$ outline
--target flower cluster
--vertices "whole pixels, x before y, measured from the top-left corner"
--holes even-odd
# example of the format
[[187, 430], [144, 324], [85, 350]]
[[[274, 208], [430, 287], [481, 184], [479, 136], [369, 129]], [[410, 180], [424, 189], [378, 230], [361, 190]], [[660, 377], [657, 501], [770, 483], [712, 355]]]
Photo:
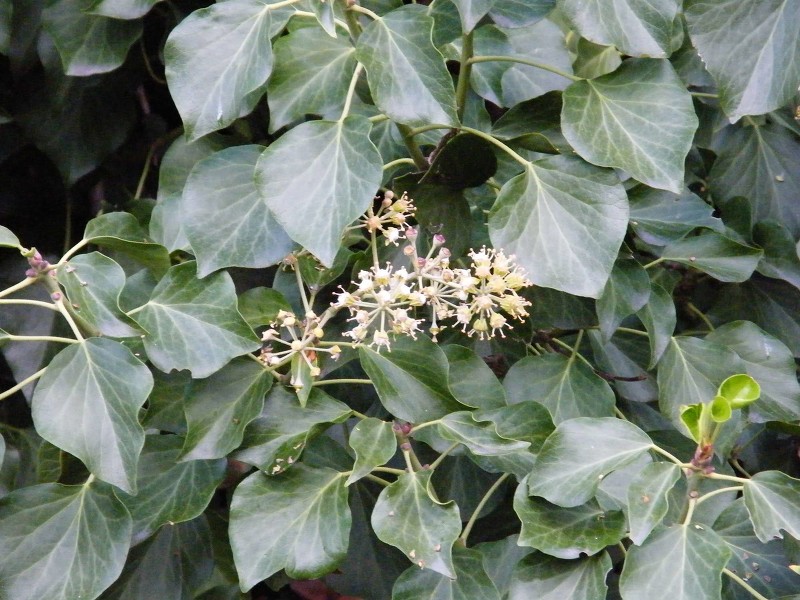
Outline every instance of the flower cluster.
[[370, 207], [364, 218], [359, 221], [359, 227], [364, 227], [370, 234], [381, 233], [385, 239], [385, 245], [393, 244], [397, 246], [400, 240], [405, 239], [405, 233], [409, 227], [408, 220], [414, 216], [416, 208], [405, 191], [398, 200], [392, 190], [386, 190], [377, 213]]

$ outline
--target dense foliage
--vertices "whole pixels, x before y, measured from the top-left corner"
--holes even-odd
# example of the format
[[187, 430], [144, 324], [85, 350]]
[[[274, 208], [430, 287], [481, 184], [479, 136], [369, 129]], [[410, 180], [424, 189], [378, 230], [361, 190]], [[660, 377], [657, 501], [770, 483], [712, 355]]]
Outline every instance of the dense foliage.
[[368, 599], [797, 599], [800, 588], [800, 397], [796, 361], [800, 354], [800, 97], [800, 5], [782, 0], [438, 0], [405, 4], [400, 0], [230, 0], [209, 2], [142, 0], [0, 0], [0, 244], [2, 251], [0, 444], [0, 599], [321, 598], [335, 592]]

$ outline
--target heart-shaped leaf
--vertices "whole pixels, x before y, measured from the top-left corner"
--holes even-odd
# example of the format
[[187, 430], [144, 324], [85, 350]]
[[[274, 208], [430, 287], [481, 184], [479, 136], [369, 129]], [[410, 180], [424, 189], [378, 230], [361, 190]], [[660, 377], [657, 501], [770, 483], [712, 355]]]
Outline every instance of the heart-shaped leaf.
[[662, 254], [662, 258], [696, 268], [724, 282], [742, 282], [748, 280], [763, 256], [763, 250], [742, 244], [712, 231], [704, 231], [696, 236], [688, 236], [671, 244], [665, 248]]
[[397, 440], [391, 423], [370, 417], [363, 420], [353, 427], [348, 442], [356, 455], [356, 459], [353, 469], [346, 482], [348, 486], [368, 474], [376, 467], [386, 464], [394, 455], [397, 449]]
[[669, 462], [656, 462], [645, 465], [630, 484], [627, 495], [627, 502], [629, 526], [629, 537], [636, 545], [641, 545], [666, 516], [669, 506], [668, 494], [675, 485], [681, 476], [681, 469], [676, 465]]
[[568, 596], [571, 600], [605, 600], [607, 592], [606, 577], [612, 567], [611, 559], [605, 551], [594, 555], [574, 560], [559, 559], [540, 553], [531, 554], [518, 563], [514, 570], [509, 590], [509, 600], [525, 600], [533, 597], [539, 600], [560, 600]]
[[154, 275], [160, 277], [167, 271], [170, 266], [169, 254], [166, 248], [150, 240], [135, 217], [131, 214], [122, 212], [113, 212], [99, 215], [87, 223], [84, 233], [84, 240], [105, 248], [109, 248], [133, 259], [150, 269]]
[[744, 484], [744, 501], [750, 516], [756, 536], [765, 543], [776, 537], [783, 537], [782, 529], [796, 539], [800, 538], [800, 515], [796, 509], [800, 501], [800, 480], [791, 477], [781, 471], [763, 471], [755, 475]]

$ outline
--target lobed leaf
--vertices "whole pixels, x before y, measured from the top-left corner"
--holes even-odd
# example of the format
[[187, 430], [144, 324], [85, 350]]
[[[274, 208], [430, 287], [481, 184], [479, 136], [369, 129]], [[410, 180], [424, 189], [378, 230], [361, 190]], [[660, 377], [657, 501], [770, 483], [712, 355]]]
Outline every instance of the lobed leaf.
[[784, 537], [783, 530], [796, 539], [800, 539], [800, 515], [796, 509], [800, 501], [800, 481], [780, 471], [763, 471], [756, 474], [744, 483], [744, 502], [750, 515], [755, 534], [765, 544], [774, 538]]
[[532, 598], [539, 600], [560, 600], [568, 597], [572, 600], [605, 600], [607, 589], [605, 579], [612, 567], [611, 559], [605, 551], [592, 556], [584, 557], [574, 560], [566, 560], [553, 557], [540, 553], [531, 554], [518, 563], [515, 568], [509, 591], [509, 600], [526, 600]]
[[395, 455], [397, 448], [397, 441], [391, 423], [370, 417], [363, 420], [353, 427], [348, 442], [356, 455], [356, 459], [353, 469], [346, 482], [348, 486], [368, 474], [376, 467], [386, 464]]
[[473, 549], [455, 548], [453, 554], [454, 578], [445, 576], [435, 571], [422, 569], [416, 566], [409, 567], [395, 582], [392, 591], [392, 600], [449, 600], [457, 598], [469, 598], [473, 600], [500, 600], [501, 596], [483, 566], [481, 553]]
[[655, 462], [645, 466], [629, 485], [627, 496], [627, 514], [629, 522], [629, 538], [637, 545], [641, 545], [648, 537], [662, 522], [668, 511], [669, 505], [668, 495], [670, 491], [681, 477], [681, 471], [678, 466], [670, 462]]

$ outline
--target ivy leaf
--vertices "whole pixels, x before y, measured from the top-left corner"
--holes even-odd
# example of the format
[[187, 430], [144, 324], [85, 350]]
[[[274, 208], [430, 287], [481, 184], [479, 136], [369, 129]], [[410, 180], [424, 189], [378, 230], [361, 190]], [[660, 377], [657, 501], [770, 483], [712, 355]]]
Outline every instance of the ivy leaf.
[[[623, 169], [636, 179], [652, 187], [679, 193], [683, 187], [684, 161], [692, 143], [693, 136], [698, 124], [690, 96], [668, 61], [651, 59], [631, 59], [626, 61], [614, 72], [595, 79], [575, 82], [565, 90], [563, 96], [562, 122], [564, 135], [579, 155], [596, 165]], [[655, 111], [660, 115], [656, 121], [651, 118]]]
[[221, 370], [202, 380], [193, 380], [184, 402], [187, 425], [187, 431], [182, 452], [182, 460], [212, 459], [225, 457], [241, 444], [246, 426], [262, 412], [265, 395], [272, 385], [273, 379], [267, 371], [252, 360], [237, 357]]
[[449, 364], [448, 377], [448, 387], [453, 396], [462, 404], [475, 408], [483, 408], [488, 409], [506, 406], [505, 392], [502, 385], [483, 359], [470, 349], [465, 347], [453, 344], [443, 348]]
[[575, 51], [577, 54], [574, 65], [574, 71], [577, 76], [587, 79], [592, 79], [615, 71], [620, 65], [622, 61], [620, 53], [614, 46], [607, 46], [595, 44], [584, 38], [579, 38], [577, 44]]
[[142, 24], [138, 21], [126, 21], [88, 13], [92, 6], [94, 0], [50, 0], [42, 13], [42, 26], [52, 38], [60, 54], [65, 74], [72, 76], [87, 76], [111, 71], [122, 65], [129, 49], [139, 38], [142, 32]]
[[[797, 44], [792, 43], [800, 37], [800, 6], [780, 0], [769, 0], [752, 4], [728, 0], [711, 3], [694, 0], [687, 0], [684, 9], [689, 34], [706, 67], [718, 84], [721, 106], [733, 123], [743, 116], [767, 113], [783, 105], [793, 97], [800, 82], [800, 63]], [[739, 43], [744, 39], [748, 40], [746, 44]]]
[[135, 260], [150, 269], [154, 275], [160, 277], [167, 271], [171, 264], [169, 254], [165, 247], [150, 240], [136, 219], [132, 214], [121, 212], [113, 212], [99, 215], [87, 223], [84, 233], [84, 241], [111, 249]]
[[159, 0], [89, 0], [89, 7], [83, 10], [92, 14], [100, 15], [117, 19], [136, 19], [145, 16], [150, 10]]
[[549, 411], [556, 424], [578, 417], [603, 417], [612, 415], [615, 402], [614, 394], [608, 383], [596, 375], [589, 367], [576, 359], [553, 353], [535, 357], [527, 357], [514, 364], [506, 376], [503, 383], [510, 404], [534, 400], [544, 405]]
[[368, 474], [376, 467], [386, 464], [394, 455], [397, 449], [397, 440], [392, 428], [391, 423], [370, 417], [359, 422], [352, 430], [348, 442], [356, 455], [356, 459], [353, 469], [346, 482], [348, 486]]
[[57, 268], [57, 281], [63, 286], [70, 302], [75, 309], [76, 316], [87, 323], [99, 333], [112, 337], [133, 337], [141, 334], [134, 321], [119, 309], [118, 299], [126, 281], [125, 272], [115, 261], [97, 252], [74, 257]]
[[651, 292], [648, 302], [636, 313], [648, 332], [650, 348], [650, 359], [647, 369], [652, 369], [659, 361], [672, 338], [677, 322], [676, 310], [671, 294], [658, 284], [651, 282]]
[[497, 0], [453, 0], [453, 3], [457, 6], [462, 26], [463, 33], [468, 33], [472, 31], [477, 23], [491, 10]]
[[370, 91], [377, 107], [393, 121], [410, 126], [441, 124], [455, 127], [459, 124], [455, 104], [455, 91], [442, 56], [434, 46], [432, 40], [433, 19], [426, 14], [426, 7], [410, 5], [396, 9], [365, 27], [356, 47], [356, 57], [366, 68]]
[[635, 56], [644, 56], [666, 58], [672, 51], [673, 28], [678, 12], [678, 2], [674, 0], [659, 0], [652, 2], [645, 0], [626, 0], [616, 4], [610, 10], [600, 1], [581, 2], [581, 0], [560, 0], [559, 8], [583, 37], [596, 43], [608, 46], [614, 45], [624, 54]]
[[447, 386], [448, 376], [448, 366], [447, 359], [443, 351], [427, 337], [419, 335], [416, 341], [403, 336], [393, 342], [391, 352], [382, 354], [365, 347], [358, 348], [362, 366], [373, 383], [383, 405], [392, 415], [412, 423], [421, 423], [439, 418], [462, 409], [452, 396]]
[[750, 516], [756, 536], [765, 544], [776, 537], [780, 538], [784, 537], [783, 530], [796, 539], [800, 539], [800, 515], [796, 509], [800, 501], [800, 480], [791, 477], [781, 471], [763, 471], [756, 474], [744, 483], [744, 501]]
[[629, 521], [629, 538], [637, 545], [641, 545], [651, 533], [663, 520], [667, 513], [669, 506], [668, 494], [681, 477], [681, 471], [678, 466], [670, 462], [656, 462], [645, 465], [629, 485], [627, 496], [627, 513]]
[[748, 280], [763, 256], [763, 250], [744, 245], [713, 231], [704, 231], [696, 236], [688, 236], [671, 244], [665, 248], [662, 254], [663, 259], [673, 261], [696, 268], [724, 282], [742, 282]]
[[498, 434], [493, 423], [485, 422], [479, 423], [470, 411], [460, 411], [446, 415], [440, 419], [437, 428], [440, 434], [447, 439], [464, 444], [472, 453], [481, 456], [490, 456], [507, 454], [527, 449], [530, 444], [522, 441], [505, 439]]
[[83, 342], [71, 345], [57, 354], [36, 386], [32, 401], [32, 413], [37, 432], [46, 440], [80, 459], [94, 475], [130, 493], [136, 493], [135, 475], [140, 452], [144, 443], [144, 431], [138, 421], [138, 414], [153, 386], [153, 379], [148, 369], [123, 345], [112, 340], [101, 338], [90, 338]]
[[455, 548], [453, 554], [453, 564], [456, 578], [445, 576], [435, 571], [414, 566], [410, 567], [396, 580], [392, 590], [392, 600], [448, 600], [456, 598], [468, 598], [472, 600], [501, 600], [500, 594], [484, 568], [481, 554], [478, 550], [463, 548]]
[[761, 398], [749, 407], [750, 416], [754, 413], [762, 419], [771, 419], [788, 422], [800, 419], [800, 385], [797, 380], [794, 359], [790, 350], [777, 339], [771, 336], [749, 321], [738, 321], [725, 324], [709, 334], [706, 340], [723, 345], [734, 351], [743, 360], [746, 373], [755, 379], [761, 387]]
[[541, 404], [535, 401], [528, 400], [499, 408], [475, 411], [473, 415], [476, 421], [490, 421], [494, 423], [497, 431], [503, 438], [528, 442], [530, 446], [526, 449], [533, 453], [538, 453], [546, 439], [555, 429], [547, 409]]
[[489, 14], [492, 18], [499, 26], [511, 28], [521, 27], [535, 23], [546, 16], [555, 6], [557, 0], [495, 0]]
[[[355, 49], [348, 39], [341, 37], [331, 37], [314, 26], [296, 30], [278, 39], [274, 44], [275, 66], [267, 87], [267, 98], [270, 109], [270, 119], [269, 128], [272, 132], [307, 114], [318, 114], [325, 118], [335, 117], [342, 110], [356, 63]], [[324, 3], [314, 3], [316, 7]]]
[[[222, 150], [198, 162], [191, 171], [183, 191], [183, 226], [189, 243], [197, 259], [198, 276], [203, 277], [220, 268], [233, 266], [260, 268], [276, 264], [292, 250], [293, 244], [259, 194], [254, 178], [255, 166], [265, 147], [257, 145], [243, 145]], [[224, 211], [226, 219], [218, 218]]]
[[250, 423], [245, 431], [244, 440], [234, 458], [256, 466], [270, 474], [277, 474], [291, 466], [299, 457], [308, 441], [320, 433], [331, 424], [345, 421], [351, 414], [351, 409], [346, 405], [332, 398], [315, 387], [312, 391], [304, 408], [299, 405], [296, 395], [281, 386], [275, 386], [266, 398], [261, 416]]
[[254, 329], [268, 325], [274, 322], [280, 309], [291, 312], [291, 307], [287, 300], [279, 291], [272, 288], [260, 287], [254, 287], [241, 294], [238, 299], [238, 309], [249, 325]]
[[187, 137], [190, 141], [227, 126], [237, 119], [250, 113], [262, 95], [273, 66], [272, 44], [264, 42], [270, 39], [272, 11], [269, 6], [254, 0], [237, 2], [223, 2], [193, 12], [171, 32], [164, 49], [167, 79], [171, 95], [182, 118]]
[[253, 473], [237, 486], [232, 499], [229, 535], [234, 558], [242, 589], [248, 590], [260, 581], [284, 568], [289, 577], [297, 579], [312, 579], [332, 571], [346, 556], [352, 518], [347, 501], [347, 492], [342, 475], [331, 469], [312, 468], [301, 464], [277, 477], [270, 477], [260, 472]]
[[678, 525], [656, 531], [642, 546], [630, 546], [620, 580], [620, 590], [623, 597], [638, 598], [696, 600], [711, 600], [721, 597], [721, 573], [731, 554], [723, 540], [712, 529], [687, 525]]
[[607, 342], [624, 319], [647, 305], [651, 292], [650, 280], [646, 272], [638, 262], [632, 259], [618, 258], [602, 293], [597, 300], [596, 307], [602, 335]]
[[755, 224], [752, 231], [754, 244], [763, 249], [764, 255], [757, 268], [758, 272], [769, 277], [786, 280], [800, 290], [800, 256], [796, 250], [796, 246], [794, 238], [787, 228], [783, 224], [773, 220], [766, 220]]
[[620, 511], [603, 511], [596, 501], [569, 508], [562, 508], [539, 498], [528, 496], [524, 480], [518, 487], [514, 497], [514, 509], [522, 524], [519, 540], [520, 545], [530, 546], [552, 556], [563, 559], [576, 559], [583, 553], [591, 556], [599, 552], [609, 545], [619, 542], [625, 535], [627, 525], [624, 514]]
[[428, 490], [432, 473], [428, 470], [400, 475], [394, 483], [383, 489], [375, 505], [371, 519], [372, 527], [380, 540], [398, 548], [419, 568], [432, 570], [452, 579], [456, 576], [452, 555], [453, 545], [460, 533], [461, 523], [458, 507], [452, 502], [442, 504], [433, 499]]
[[553, 288], [576, 295], [598, 297], [602, 292], [625, 234], [628, 218], [628, 207], [625, 192], [614, 173], [596, 168], [576, 158], [557, 156], [527, 164], [522, 174], [511, 179], [503, 186], [489, 215], [489, 234], [494, 245], [516, 255], [519, 262], [535, 285]]
[[610, 472], [631, 463], [654, 445], [646, 434], [633, 424], [613, 418], [581, 418], [561, 422], [546, 441], [537, 458], [529, 483], [529, 494], [541, 496], [553, 503], [566, 507], [578, 506], [588, 501], [593, 495], [602, 478]]
[[361, 215], [371, 203], [382, 179], [382, 160], [377, 149], [368, 137], [371, 125], [365, 117], [349, 116], [342, 121], [315, 121], [302, 123], [282, 136], [265, 150], [256, 166], [256, 184], [266, 205], [291, 238], [314, 254], [324, 266], [331, 267], [339, 250], [345, 227]]
[[150, 299], [136, 314], [136, 319], [149, 333], [143, 340], [148, 357], [157, 368], [166, 372], [176, 369], [189, 369], [195, 378], [204, 378], [218, 370], [233, 358], [258, 349], [261, 345], [252, 330], [237, 311], [235, 289], [230, 276], [225, 272], [215, 273], [202, 280], [196, 279], [196, 266], [192, 261], [171, 268], [156, 287]]
[[0, 226], [0, 247], [7, 247], [21, 249], [22, 247], [19, 240], [15, 234], [10, 230], [4, 226]]
[[196, 460], [189, 462], [178, 462], [181, 453], [182, 439], [173, 435], [148, 435], [139, 461], [136, 478], [138, 494], [134, 495], [117, 493], [129, 511], [133, 520], [134, 541], [138, 542], [150, 536], [163, 525], [184, 522], [195, 518], [205, 510], [226, 473], [226, 460]]
[[685, 189], [680, 195], [662, 190], [658, 190], [639, 184], [627, 193], [630, 203], [630, 225], [636, 235], [650, 245], [664, 246], [681, 238], [697, 227], [703, 227], [719, 231], [724, 230], [721, 220], [712, 216], [713, 208], [698, 196]]
[[568, 597], [572, 600], [605, 600], [607, 591], [606, 576], [612, 568], [611, 559], [605, 551], [594, 555], [574, 560], [563, 560], [540, 553], [531, 554], [520, 561], [515, 567], [509, 591], [509, 600], [521, 600], [532, 598], [539, 600], [561, 600]]
[[[42, 484], [20, 489], [0, 499], [0, 554], [4, 557], [0, 564], [0, 586], [5, 596], [17, 600], [38, 600], [42, 598], [95, 598], [117, 578], [122, 570], [130, 543], [131, 519], [123, 504], [117, 499], [111, 487], [98, 481], [89, 485], [65, 486], [58, 484]], [[69, 565], [68, 569], [53, 568], [53, 564]]]

